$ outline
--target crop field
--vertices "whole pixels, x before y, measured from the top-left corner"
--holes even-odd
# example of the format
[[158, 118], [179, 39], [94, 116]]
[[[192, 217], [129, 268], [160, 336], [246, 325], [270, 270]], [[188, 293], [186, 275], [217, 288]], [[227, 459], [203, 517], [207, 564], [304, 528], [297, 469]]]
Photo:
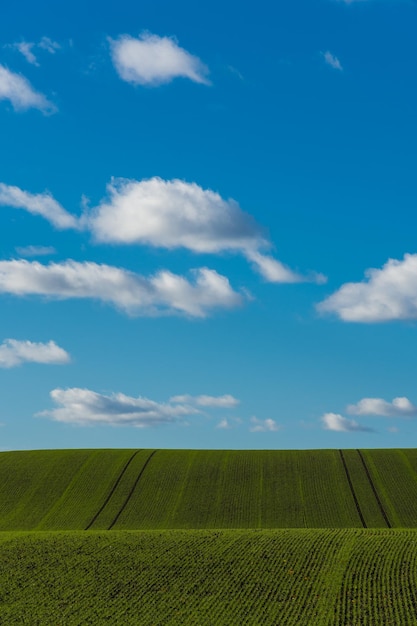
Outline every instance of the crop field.
[[0, 452], [0, 530], [111, 530], [302, 528], [388, 528], [417, 527], [417, 450], [218, 451], [200, 450], [125, 450], [78, 450], [11, 452]]
[[121, 450], [76, 450], [13, 452], [0, 452], [0, 624], [39, 626], [97, 624], [166, 626], [227, 624], [308, 626], [417, 626], [417, 450], [214, 451], [125, 449]]
[[134, 625], [153, 626], [190, 624], [200, 626], [218, 624], [235, 625], [338, 626], [412, 626], [417, 624], [417, 530], [368, 529], [288, 529], [284, 530], [239, 530], [95, 531], [0, 533], [0, 623], [10, 625], [49, 626], [91, 624]]

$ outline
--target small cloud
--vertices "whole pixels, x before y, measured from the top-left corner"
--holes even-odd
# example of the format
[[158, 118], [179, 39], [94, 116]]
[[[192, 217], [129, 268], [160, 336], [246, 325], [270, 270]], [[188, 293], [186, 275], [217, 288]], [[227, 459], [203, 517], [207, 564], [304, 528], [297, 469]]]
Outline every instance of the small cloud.
[[26, 257], [32, 257], [47, 256], [56, 254], [56, 249], [51, 246], [40, 246], [31, 245], [23, 247], [16, 247], [15, 249], [17, 253], [21, 256]]
[[40, 110], [44, 115], [55, 113], [57, 110], [56, 106], [52, 103], [41, 93], [36, 91], [25, 77], [19, 74], [12, 72], [2, 65], [0, 65], [0, 100], [9, 100], [16, 111], [24, 111], [32, 108]]
[[7, 293], [17, 296], [35, 295], [62, 300], [75, 298], [94, 299], [111, 304], [132, 316], [150, 316], [180, 314], [203, 318], [216, 309], [231, 309], [242, 305], [244, 300], [241, 294], [233, 290], [227, 278], [208, 268], [199, 268], [192, 271], [192, 281], [163, 269], [149, 278], [117, 267], [89, 262], [80, 263], [72, 260], [44, 265], [38, 262], [19, 259], [10, 261], [0, 261], [0, 293]]
[[155, 87], [169, 82], [178, 77], [188, 78], [194, 82], [209, 85], [210, 83], [207, 77], [209, 70], [198, 57], [194, 56], [179, 46], [175, 39], [168, 37], [161, 37], [144, 31], [137, 39], [127, 35], [122, 35], [116, 40], [109, 39], [113, 64], [121, 79], [135, 85], [145, 85]]
[[44, 36], [37, 45], [40, 48], [47, 51], [47, 52], [51, 54], [55, 54], [57, 50], [61, 48], [60, 44], [52, 40], [48, 37]]
[[394, 426], [387, 428], [387, 431], [394, 434], [399, 432], [399, 428], [398, 428]]
[[15, 49], [24, 56], [27, 62], [35, 66], [39, 67], [39, 63], [37, 58], [34, 53], [34, 49], [39, 49], [44, 50], [51, 54], [55, 54], [61, 47], [58, 43], [53, 41], [47, 37], [43, 37], [38, 43], [24, 41], [17, 42], [12, 44], [8, 44], [4, 47]]
[[26, 362], [40, 363], [45, 364], [63, 364], [70, 362], [70, 355], [53, 341], [46, 343], [36, 343], [29, 341], [21, 341], [13, 339], [6, 339], [0, 346], [0, 367], [5, 368], [9, 368], [18, 366]]
[[363, 398], [356, 404], [352, 404], [347, 407], [347, 413], [354, 415], [376, 416], [395, 417], [408, 417], [417, 415], [417, 406], [413, 405], [407, 397], [396, 397], [390, 403], [380, 398]]
[[322, 274], [313, 272], [306, 276], [295, 272], [279, 261], [268, 255], [262, 254], [255, 250], [249, 250], [244, 254], [252, 264], [254, 268], [267, 282], [276, 283], [291, 283], [312, 282], [318, 284], [323, 284], [327, 282], [327, 278]]
[[225, 430], [229, 430], [237, 427], [242, 424], [242, 419], [237, 417], [233, 417], [231, 418], [227, 418], [223, 419], [216, 425], [216, 429]]
[[227, 68], [232, 74], [236, 75], [239, 79], [243, 81], [244, 79], [244, 78], [240, 71], [238, 70], [234, 67], [230, 65], [228, 65]]
[[317, 305], [317, 310], [321, 313], [334, 313], [343, 321], [354, 322], [375, 323], [399, 320], [417, 320], [417, 254], [405, 254], [403, 260], [389, 259], [382, 269], [371, 268], [365, 271], [365, 279], [361, 282], [345, 283], [335, 292]]
[[254, 416], [250, 418], [250, 422], [252, 425], [249, 430], [252, 432], [275, 432], [281, 430], [281, 426], [277, 424], [275, 420], [269, 418], [262, 420]]
[[323, 424], [323, 428], [327, 430], [335, 431], [340, 432], [374, 432], [373, 429], [368, 428], [361, 425], [356, 422], [356, 421], [348, 419], [339, 414], [331, 413], [327, 413], [322, 416], [321, 420]]
[[192, 407], [167, 403], [159, 403], [143, 397], [131, 397], [121, 393], [114, 393], [110, 395], [101, 394], [88, 389], [75, 388], [63, 389], [56, 388], [50, 392], [50, 396], [57, 408], [40, 412], [37, 416], [50, 418], [55, 421], [85, 426], [90, 425], [130, 426], [142, 428], [158, 426], [175, 423], [181, 421], [187, 416], [198, 414], [198, 410]]
[[31, 65], [39, 66], [36, 57], [32, 51], [35, 45], [36, 44], [29, 42], [24, 41], [13, 44], [10, 46], [17, 49]]
[[175, 403], [183, 403], [194, 404], [201, 407], [214, 408], [227, 408], [227, 409], [236, 407], [240, 402], [239, 400], [228, 394], [221, 396], [216, 396], [202, 395], [198, 396], [184, 395], [178, 395], [170, 398], [170, 402]]
[[32, 214], [41, 216], [58, 229], [79, 228], [79, 223], [76, 217], [67, 212], [53, 197], [48, 191], [41, 194], [33, 194], [23, 190], [16, 186], [7, 185], [0, 182], [0, 206], [4, 206], [22, 209], [27, 211]]
[[325, 63], [331, 67], [336, 70], [343, 71], [343, 68], [338, 58], [329, 51], [325, 51], [327, 52], [322, 53]]

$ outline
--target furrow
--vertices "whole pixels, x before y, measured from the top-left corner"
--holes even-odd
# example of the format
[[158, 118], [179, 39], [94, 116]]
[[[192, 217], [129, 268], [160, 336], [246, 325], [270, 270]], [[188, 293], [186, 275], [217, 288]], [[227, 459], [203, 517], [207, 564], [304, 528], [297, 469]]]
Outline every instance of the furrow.
[[341, 459], [346, 475], [349, 486], [355, 505], [356, 509], [361, 521], [363, 527], [366, 528], [367, 526], [363, 515], [356, 495], [354, 489], [353, 485], [348, 469], [342, 450], [339, 450], [340, 455]]
[[134, 458], [139, 452], [141, 450], [136, 450], [131, 456], [128, 460], [125, 465], [122, 469], [118, 477], [101, 507], [98, 510], [89, 523], [84, 530], [89, 530], [97, 519], [101, 513], [105, 508], [114, 494], [119, 484], [127, 470]]
[[359, 449], [357, 451], [362, 463], [371, 487], [376, 499], [382, 515], [385, 521], [388, 528], [391, 528], [392, 526], [385, 511], [381, 501], [378, 493], [376, 489], [369, 471], [362, 453]]
[[124, 503], [110, 525], [109, 526], [108, 530], [111, 530], [117, 522], [124, 509], [125, 509], [129, 501], [133, 494], [135, 489], [139, 482], [144, 472], [150, 461], [155, 454], [157, 450], [153, 450], [146, 461], [143, 466], [131, 488]]

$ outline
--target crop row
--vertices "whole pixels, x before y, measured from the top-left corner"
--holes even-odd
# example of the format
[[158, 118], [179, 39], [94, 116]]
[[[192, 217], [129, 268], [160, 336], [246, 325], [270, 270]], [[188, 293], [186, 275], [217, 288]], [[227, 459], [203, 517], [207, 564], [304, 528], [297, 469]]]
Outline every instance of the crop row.
[[143, 450], [66, 450], [59, 451], [11, 452], [0, 453], [0, 530], [140, 529], [255, 528], [356, 528], [417, 527], [417, 450], [355, 450], [275, 451]]
[[409, 626], [417, 623], [416, 605], [417, 565], [414, 547], [417, 537], [417, 531], [388, 530], [304, 529], [262, 531], [188, 531], [86, 532], [1, 533], [0, 538], [0, 612], [2, 623], [46, 626], [106, 623], [120, 624], [167, 625], [193, 624], [201, 626], [216, 624], [276, 625], [359, 626], [391, 624]]

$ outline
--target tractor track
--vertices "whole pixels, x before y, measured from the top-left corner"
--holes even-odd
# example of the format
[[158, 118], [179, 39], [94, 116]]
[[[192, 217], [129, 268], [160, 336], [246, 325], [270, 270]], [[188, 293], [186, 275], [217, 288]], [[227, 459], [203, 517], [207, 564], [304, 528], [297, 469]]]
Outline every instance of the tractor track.
[[368, 528], [364, 518], [357, 498], [354, 489], [353, 485], [344, 456], [342, 450], [339, 450], [340, 455], [341, 459], [346, 475], [349, 485], [351, 493], [352, 494], [356, 509], [362, 524], [363, 528]]
[[120, 482], [134, 458], [141, 450], [136, 450], [127, 461], [121, 471], [118, 477], [110, 491], [107, 496], [104, 502], [92, 519], [86, 527], [85, 530], [89, 530], [97, 519], [101, 513], [105, 508], [116, 490]]
[[373, 492], [379, 507], [381, 513], [385, 521], [388, 528], [393, 528], [386, 513], [378, 493], [374, 484], [368, 468], [362, 453], [359, 449], [357, 451], [360, 458], [366, 474]]
[[121, 514], [126, 507], [128, 503], [146, 468], [152, 458], [156, 452], [156, 450], [153, 450], [145, 462], [134, 483], [124, 503], [110, 525], [109, 524], [108, 530], [111, 530], [118, 520]]

